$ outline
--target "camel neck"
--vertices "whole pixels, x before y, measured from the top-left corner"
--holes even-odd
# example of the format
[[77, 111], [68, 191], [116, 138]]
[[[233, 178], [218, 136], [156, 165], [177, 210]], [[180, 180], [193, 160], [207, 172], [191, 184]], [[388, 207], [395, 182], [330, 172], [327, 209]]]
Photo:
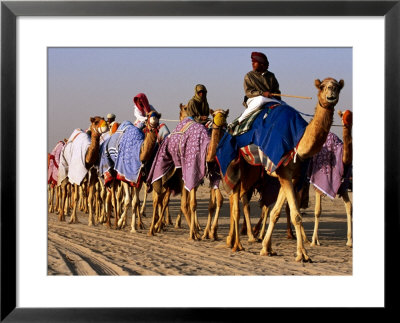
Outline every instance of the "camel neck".
[[86, 162], [87, 167], [94, 165], [97, 161], [99, 157], [99, 148], [100, 134], [95, 131], [91, 130], [91, 143], [87, 151], [85, 160]]
[[315, 110], [314, 117], [306, 128], [302, 138], [299, 143], [297, 150], [300, 158], [305, 159], [309, 158], [318, 153], [324, 144], [331, 127], [333, 120], [334, 107], [326, 107], [320, 104], [318, 104]]
[[215, 160], [216, 152], [219, 142], [223, 134], [222, 127], [217, 127], [214, 123], [211, 133], [211, 138], [207, 153], [207, 162], [210, 162]]
[[149, 160], [152, 154], [155, 145], [157, 140], [157, 135], [156, 131], [153, 131], [149, 130], [151, 131], [146, 131], [145, 137], [140, 150], [140, 158], [141, 162], [145, 162]]
[[352, 143], [351, 126], [343, 126], [343, 157], [342, 159], [344, 164], [347, 165], [352, 163]]

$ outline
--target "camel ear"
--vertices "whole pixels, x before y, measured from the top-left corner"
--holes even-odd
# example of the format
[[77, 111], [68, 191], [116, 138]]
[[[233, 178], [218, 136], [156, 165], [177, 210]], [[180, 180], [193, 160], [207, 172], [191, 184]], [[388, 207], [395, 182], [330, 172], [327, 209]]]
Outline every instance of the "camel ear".
[[315, 85], [317, 89], [320, 89], [321, 81], [318, 79], [315, 80]]
[[344, 113], [340, 110], [337, 111], [337, 112], [340, 118], [342, 118], [343, 114]]
[[90, 117], [90, 121], [92, 124], [95, 120], [95, 118], [94, 117]]
[[183, 110], [183, 106], [184, 107], [182, 103], [179, 104], [180, 110]]
[[342, 89], [344, 86], [344, 81], [342, 78], [339, 82], [340, 89]]
[[215, 111], [214, 110], [210, 108], [209, 111], [211, 116], [212, 115], [213, 115]]
[[227, 109], [226, 112], [226, 117], [228, 117], [229, 113], [229, 109]]

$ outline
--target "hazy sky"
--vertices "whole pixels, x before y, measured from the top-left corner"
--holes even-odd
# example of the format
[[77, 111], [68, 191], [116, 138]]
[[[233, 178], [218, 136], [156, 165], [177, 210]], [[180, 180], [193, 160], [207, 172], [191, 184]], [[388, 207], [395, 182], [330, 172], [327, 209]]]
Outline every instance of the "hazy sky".
[[[132, 97], [141, 92], [146, 94], [150, 102], [162, 115], [163, 119], [178, 120], [180, 102], [186, 104], [193, 95], [195, 85], [201, 83], [207, 87], [210, 108], [230, 109], [229, 122], [241, 114], [244, 108], [242, 104], [244, 94], [243, 85], [244, 75], [252, 69], [250, 55], [252, 51], [260, 51], [266, 54], [270, 63], [269, 70], [274, 73], [278, 80], [282, 94], [309, 96], [313, 100], [282, 98], [291, 106], [304, 113], [313, 114], [317, 102], [316, 97], [317, 90], [314, 85], [314, 80], [329, 77], [345, 80], [345, 84], [336, 109], [352, 109], [352, 85], [353, 81], [352, 48], [292, 48], [288, 47], [274, 48], [223, 48], [171, 48], [154, 47], [150, 48], [48, 48], [48, 152], [52, 150], [57, 141], [68, 138], [75, 128], [87, 129], [90, 123], [89, 118], [96, 115], [105, 116], [111, 112], [115, 114], [119, 122], [126, 120], [134, 121]], [[165, 121], [171, 131], [176, 127], [176, 122]], [[332, 131], [341, 136], [341, 127], [332, 127]], [[335, 112], [334, 124], [340, 124], [340, 120]], [[304, 116], [305, 120], [309, 121], [310, 117]]]

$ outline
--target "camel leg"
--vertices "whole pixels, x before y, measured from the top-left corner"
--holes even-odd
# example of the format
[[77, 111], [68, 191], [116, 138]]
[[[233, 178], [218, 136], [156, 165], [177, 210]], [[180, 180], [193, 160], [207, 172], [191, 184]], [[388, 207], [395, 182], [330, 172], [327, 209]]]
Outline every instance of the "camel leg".
[[106, 214], [107, 206], [107, 190], [105, 186], [102, 182], [103, 181], [99, 181], [100, 189], [100, 217], [99, 222], [102, 223], [106, 222], [107, 218], [107, 212]]
[[87, 203], [88, 201], [89, 214], [88, 225], [91, 226], [94, 224], [94, 220], [93, 203], [94, 194], [95, 184], [96, 184], [95, 182], [96, 180], [94, 176], [91, 176], [90, 180], [88, 184], [88, 194]]
[[311, 246], [316, 246], [316, 245], [320, 246], [320, 243], [318, 238], [318, 234], [319, 222], [322, 209], [321, 204], [321, 196], [320, 192], [316, 190], [315, 193], [315, 208], [314, 212], [315, 218], [314, 229], [312, 239]]
[[160, 232], [164, 225], [164, 220], [165, 214], [168, 208], [171, 192], [168, 188], [164, 194], [162, 201], [162, 204], [158, 206], [159, 216], [159, 218], [155, 226], [155, 229], [158, 231], [156, 232]]
[[248, 241], [249, 242], [256, 242], [256, 240], [253, 234], [251, 226], [250, 217], [250, 204], [246, 194], [244, 194], [241, 199], [242, 199], [243, 209], [244, 216], [246, 224], [247, 229]]
[[119, 214], [119, 210], [118, 203], [116, 193], [118, 187], [117, 187], [118, 185], [115, 180], [114, 180], [112, 184], [111, 193], [111, 203], [113, 207], [114, 211], [115, 223], [115, 228], [117, 228], [120, 212]]
[[167, 206], [165, 210], [165, 224], [168, 225], [172, 225], [173, 223], [171, 215], [169, 211], [169, 206]]
[[234, 219], [233, 215], [234, 207], [233, 198], [234, 200], [233, 194], [234, 190], [235, 192], [236, 186], [229, 196], [229, 200], [230, 206], [229, 208], [230, 212], [230, 222], [229, 231], [226, 242], [228, 247], [232, 248], [233, 247], [233, 243], [234, 225]]
[[342, 196], [342, 198], [344, 202], [346, 210], [347, 218], [347, 239], [346, 246], [352, 247], [353, 243], [352, 242], [352, 201], [351, 203], [347, 190]]
[[148, 188], [146, 183], [144, 186], [144, 193], [143, 202], [140, 210], [140, 214], [142, 217], [146, 217], [146, 208], [147, 194], [147, 190]]
[[287, 239], [294, 240], [295, 238], [294, 234], [293, 233], [291, 224], [290, 215], [290, 210], [288, 202], [285, 207], [286, 216], [287, 224], [287, 231], [286, 229], [287, 235]]
[[193, 188], [190, 192], [189, 194], [190, 200], [189, 198], [190, 204], [189, 203], [191, 217], [190, 220], [191, 220], [190, 225], [190, 229], [189, 240], [200, 240], [200, 238], [198, 230], [199, 224], [198, 226], [197, 215], [197, 205], [196, 194], [197, 188]]
[[262, 248], [259, 254], [263, 256], [267, 255], [272, 256], [276, 255], [276, 252], [273, 251], [271, 245], [272, 247], [272, 235], [275, 225], [279, 219], [282, 208], [286, 200], [285, 194], [283, 188], [281, 187], [279, 191], [279, 193], [275, 205], [271, 211], [269, 224], [268, 227], [266, 234], [262, 242]]
[[[131, 232], [133, 233], [137, 232], [135, 228], [140, 228], [140, 225], [142, 225], [141, 221], [140, 206], [139, 194], [140, 188], [133, 187], [132, 190], [132, 215], [131, 228]], [[138, 221], [136, 225], [136, 216], [138, 217]]]
[[60, 197], [59, 216], [59, 221], [65, 221], [65, 212], [64, 210], [67, 198], [67, 189], [68, 179], [64, 179], [60, 185], [60, 190], [61, 192]]
[[153, 191], [153, 215], [151, 219], [151, 222], [149, 230], [150, 231], [146, 234], [149, 236], [154, 236], [155, 230], [156, 217], [158, 210], [159, 206], [162, 202], [164, 193], [157, 193], [154, 189]]
[[53, 201], [54, 199], [54, 189], [51, 184], [48, 184], [48, 211], [49, 213], [53, 213], [54, 211]]
[[60, 204], [61, 196], [61, 190], [60, 186], [55, 186], [55, 198], [56, 202], [55, 203], [55, 207], [54, 209], [57, 214], [59, 213]]
[[252, 230], [254, 235], [259, 235], [260, 231], [260, 228], [262, 225], [264, 217], [264, 206], [262, 206], [261, 209], [261, 211], [259, 219], [257, 223], [253, 228]]
[[110, 228], [111, 226], [111, 218], [112, 208], [115, 204], [114, 197], [114, 192], [113, 194], [114, 188], [114, 180], [107, 189], [106, 196], [105, 208], [106, 218], [104, 224], [105, 225]]
[[100, 221], [101, 204], [100, 195], [100, 185], [98, 180], [95, 185], [95, 219], [95, 223], [99, 223]]
[[[145, 229], [144, 222], [143, 224], [142, 218], [142, 214], [140, 204], [140, 198], [139, 196], [141, 188], [141, 183], [138, 188], [135, 188], [135, 191], [133, 197], [133, 203], [135, 203], [136, 209], [136, 213], [138, 216], [137, 228], [141, 229]], [[145, 200], [143, 202], [145, 205]], [[147, 186], [145, 189], [146, 189], [147, 192]]]
[[77, 218], [77, 208], [79, 204], [79, 189], [77, 184], [74, 184], [74, 188], [73, 203], [73, 208], [71, 216], [69, 223], [77, 223], [79, 222]]
[[260, 230], [259, 231], [258, 235], [258, 239], [261, 240], [264, 238], [265, 234], [266, 223], [267, 221], [269, 209], [268, 207], [264, 205], [262, 208], [262, 226]]
[[182, 188], [181, 205], [181, 211], [180, 209], [181, 214], [183, 214], [187, 222], [189, 228], [190, 228], [191, 222], [191, 216], [189, 206], [189, 192], [184, 188]]
[[233, 252], [237, 251], [244, 250], [243, 246], [241, 245], [239, 231], [239, 222], [240, 214], [239, 203], [239, 199], [240, 185], [236, 185], [229, 197], [230, 199], [230, 230], [229, 234], [227, 238], [227, 245], [232, 248]]
[[210, 238], [210, 234], [212, 215], [214, 214], [216, 207], [216, 193], [214, 189], [212, 187], [210, 190], [210, 197], [208, 207], [208, 214], [207, 223], [204, 230], [204, 235], [203, 233], [202, 239], [208, 239]]
[[213, 222], [211, 228], [210, 234], [210, 238], [213, 240], [218, 240], [217, 230], [218, 228], [218, 220], [221, 208], [222, 208], [223, 202], [223, 197], [219, 188], [215, 189], [216, 204], [216, 208]]
[[124, 209], [117, 223], [117, 228], [119, 229], [125, 226], [126, 222], [127, 212], [128, 212], [129, 204], [131, 201], [131, 197], [128, 183], [124, 182], [121, 182], [121, 191], [123, 190], [125, 194], [124, 193], [124, 198], [123, 202], [124, 206]]
[[290, 211], [291, 220], [295, 228], [296, 235], [297, 239], [297, 252], [296, 261], [311, 261], [308, 255], [303, 243], [302, 230], [302, 220], [298, 206], [296, 197], [292, 181], [285, 178], [280, 177], [281, 186], [283, 189], [287, 199], [289, 205]]
[[183, 212], [179, 211], [175, 222], [175, 228], [181, 228], [181, 219], [182, 213]]
[[[123, 210], [122, 211], [124, 201], [121, 201], [121, 199], [123, 195], [122, 181], [117, 181], [115, 185], [115, 190], [114, 188], [115, 196], [115, 206], [117, 217], [116, 215], [115, 222], [116, 228], [118, 228], [118, 223], [120, 219], [120, 215], [122, 214]], [[128, 204], [130, 202], [129, 200]]]

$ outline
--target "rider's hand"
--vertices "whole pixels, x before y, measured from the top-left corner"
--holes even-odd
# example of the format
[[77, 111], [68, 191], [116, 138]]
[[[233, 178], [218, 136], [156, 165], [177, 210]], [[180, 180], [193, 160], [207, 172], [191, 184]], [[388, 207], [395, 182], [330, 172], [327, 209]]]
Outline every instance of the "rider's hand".
[[265, 91], [264, 93], [263, 91], [263, 96], [266, 97], [271, 98], [272, 96], [270, 92], [269, 91]]

